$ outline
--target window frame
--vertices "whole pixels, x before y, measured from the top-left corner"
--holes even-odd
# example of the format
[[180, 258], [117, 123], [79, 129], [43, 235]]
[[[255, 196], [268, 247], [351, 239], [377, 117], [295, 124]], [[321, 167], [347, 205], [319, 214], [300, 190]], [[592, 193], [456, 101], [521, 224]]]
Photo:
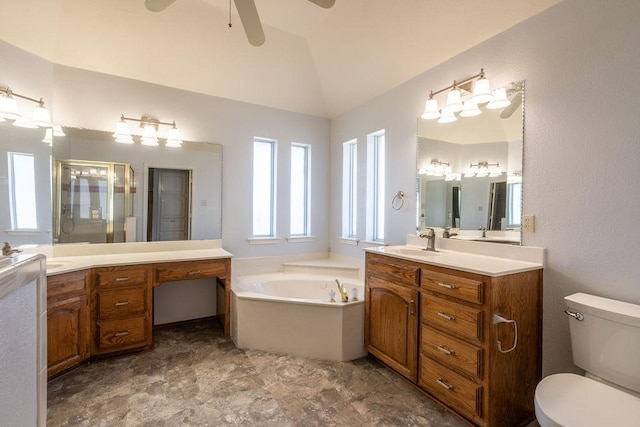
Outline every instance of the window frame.
[[[8, 161], [9, 195], [9, 204], [11, 227], [12, 231], [33, 231], [38, 229], [36, 178], [36, 164], [35, 154], [29, 153], [7, 151]], [[29, 216], [17, 211], [21, 208], [17, 198], [16, 184], [19, 179], [23, 181], [24, 177], [16, 173], [16, 156], [31, 158], [31, 170], [30, 176], [32, 185], [29, 187], [31, 190], [30, 195], [33, 215], [32, 218], [35, 223], [26, 225], [34, 225], [32, 226], [20, 226], [20, 220]], [[24, 193], [19, 191], [21, 199], [25, 197]]]
[[[311, 192], [311, 145], [301, 143], [291, 142], [290, 183], [290, 236], [299, 237], [311, 236], [310, 218], [311, 208], [310, 210]], [[301, 233], [293, 231], [294, 205], [293, 201], [294, 193], [294, 186], [296, 182], [293, 175], [294, 161], [294, 150], [302, 148], [304, 157], [303, 172], [303, 199], [302, 203], [303, 211], [303, 229]]]
[[377, 243], [384, 243], [385, 239], [385, 202], [386, 158], [386, 137], [385, 130], [384, 129], [371, 133], [367, 137], [367, 195], [369, 196], [367, 202], [367, 240]]
[[343, 143], [343, 166], [342, 199], [342, 237], [350, 239], [357, 237], [357, 197], [358, 193], [357, 188], [357, 173], [358, 167], [357, 163], [358, 155], [357, 138]]
[[[253, 161], [252, 168], [253, 174], [252, 189], [252, 236], [255, 238], [272, 238], [276, 236], [276, 223], [277, 179], [277, 140], [269, 138], [253, 137]], [[256, 155], [256, 148], [257, 144], [270, 144], [270, 152], [269, 167], [270, 171], [269, 188], [269, 200], [270, 206], [268, 207], [269, 217], [269, 234], [256, 233], [256, 224], [257, 220], [256, 213]]]

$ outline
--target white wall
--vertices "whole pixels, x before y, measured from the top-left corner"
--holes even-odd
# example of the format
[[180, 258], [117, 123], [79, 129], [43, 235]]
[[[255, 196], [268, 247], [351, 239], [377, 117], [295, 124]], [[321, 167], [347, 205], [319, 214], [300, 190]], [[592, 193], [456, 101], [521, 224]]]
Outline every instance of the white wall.
[[[544, 277], [544, 312], [543, 367], [545, 375], [560, 371], [577, 370], [572, 363], [567, 319], [563, 312], [563, 296], [580, 291], [640, 304], [640, 287], [637, 264], [640, 255], [640, 200], [636, 187], [640, 179], [640, 134], [639, 105], [640, 81], [636, 75], [640, 65], [640, 2], [633, 0], [602, 1], [598, 0], [565, 0], [556, 6], [463, 53], [351, 112], [332, 120], [331, 202], [332, 252], [361, 256], [360, 248], [341, 245], [336, 239], [340, 234], [340, 187], [341, 143], [355, 137], [362, 143], [367, 132], [382, 128], [387, 130], [388, 179], [387, 190], [390, 196], [400, 189], [411, 194], [415, 185], [415, 148], [416, 118], [423, 109], [428, 93], [474, 73], [483, 66], [493, 84], [497, 86], [526, 78], [524, 164], [524, 213], [536, 214], [536, 233], [523, 235], [523, 244], [546, 247], [547, 255]], [[402, 211], [386, 210], [388, 243], [404, 243], [405, 235], [414, 231], [415, 201], [408, 199]], [[366, 154], [366, 144], [360, 144], [359, 155]]]

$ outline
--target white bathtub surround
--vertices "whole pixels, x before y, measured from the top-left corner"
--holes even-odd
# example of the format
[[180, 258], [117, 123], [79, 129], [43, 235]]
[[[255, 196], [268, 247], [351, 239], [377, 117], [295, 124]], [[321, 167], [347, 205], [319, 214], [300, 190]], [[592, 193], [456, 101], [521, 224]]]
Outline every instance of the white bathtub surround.
[[364, 262], [362, 259], [331, 253], [313, 253], [309, 254], [302, 254], [267, 257], [245, 258], [236, 258], [232, 259], [232, 270], [234, 276], [241, 276], [282, 272], [315, 273], [337, 275], [343, 277], [354, 277], [364, 278]]
[[[367, 354], [364, 345], [364, 289], [362, 281], [356, 278], [339, 278], [333, 275], [286, 273], [272, 273], [238, 277], [233, 280], [232, 293], [232, 339], [239, 348], [263, 350], [337, 361], [345, 361], [357, 359]], [[355, 287], [360, 300], [343, 303], [336, 296], [336, 302], [330, 302], [329, 297], [330, 290], [337, 290], [335, 278], [340, 280], [350, 294]]]

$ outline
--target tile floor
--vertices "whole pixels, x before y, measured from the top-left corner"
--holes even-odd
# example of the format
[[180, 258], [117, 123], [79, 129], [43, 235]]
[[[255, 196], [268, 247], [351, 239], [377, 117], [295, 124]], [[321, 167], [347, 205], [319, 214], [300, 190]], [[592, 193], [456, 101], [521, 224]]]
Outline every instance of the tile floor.
[[325, 361], [258, 351], [237, 349], [232, 341], [224, 338], [220, 327], [215, 322], [178, 326], [154, 331], [155, 350], [92, 362], [48, 382], [48, 426], [217, 426], [222, 425], [277, 426], [465, 426], [463, 422], [372, 358], [365, 358], [345, 363]]

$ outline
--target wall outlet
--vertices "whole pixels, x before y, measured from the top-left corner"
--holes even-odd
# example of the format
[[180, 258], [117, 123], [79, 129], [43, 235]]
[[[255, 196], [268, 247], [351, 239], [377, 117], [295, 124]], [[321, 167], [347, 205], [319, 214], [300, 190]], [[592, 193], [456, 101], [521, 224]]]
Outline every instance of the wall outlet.
[[523, 215], [522, 224], [522, 228], [524, 233], [534, 233], [535, 231], [535, 216], [533, 215]]

